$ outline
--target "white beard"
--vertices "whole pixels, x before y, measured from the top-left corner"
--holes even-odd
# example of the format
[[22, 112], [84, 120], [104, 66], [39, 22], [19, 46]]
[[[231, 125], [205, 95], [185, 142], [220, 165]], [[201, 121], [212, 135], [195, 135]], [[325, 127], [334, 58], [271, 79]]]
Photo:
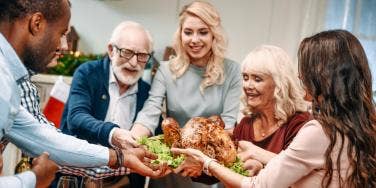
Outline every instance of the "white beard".
[[136, 75], [123, 75], [123, 73], [120, 73], [114, 70], [114, 73], [117, 79], [122, 83], [126, 85], [133, 85], [141, 78], [143, 74], [143, 70], [138, 71]]

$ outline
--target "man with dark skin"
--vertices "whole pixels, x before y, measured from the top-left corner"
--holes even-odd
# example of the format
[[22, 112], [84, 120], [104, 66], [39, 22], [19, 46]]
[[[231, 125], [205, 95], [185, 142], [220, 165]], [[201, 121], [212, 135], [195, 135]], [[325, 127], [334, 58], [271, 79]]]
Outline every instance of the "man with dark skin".
[[25, 152], [34, 156], [47, 152], [36, 159], [33, 163], [32, 171], [0, 178], [0, 187], [44, 187], [50, 184], [57, 167], [50, 159], [61, 165], [84, 167], [100, 166], [107, 165], [113, 167], [126, 166], [135, 172], [145, 176], [157, 177], [164, 173], [164, 169], [153, 170], [144, 164], [155, 156], [140, 148], [133, 148], [125, 150], [114, 150], [101, 146], [89, 144], [85, 141], [57, 132], [55, 128], [40, 125], [20, 104], [20, 97], [16, 84], [27, 76], [26, 67], [36, 72], [44, 71], [50, 62], [57, 59], [62, 49], [62, 43], [65, 43], [70, 17], [70, 4], [68, 0], [0, 0], [0, 84], [5, 91], [0, 93], [0, 140], [6, 139], [15, 144]]

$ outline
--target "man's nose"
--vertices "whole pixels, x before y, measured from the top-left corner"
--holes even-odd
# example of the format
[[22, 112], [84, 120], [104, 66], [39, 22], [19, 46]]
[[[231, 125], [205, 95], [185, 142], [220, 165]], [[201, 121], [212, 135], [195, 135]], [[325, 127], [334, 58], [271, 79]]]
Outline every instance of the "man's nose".
[[137, 55], [135, 53], [128, 61], [128, 62], [132, 67], [136, 67], [138, 63], [137, 59]]

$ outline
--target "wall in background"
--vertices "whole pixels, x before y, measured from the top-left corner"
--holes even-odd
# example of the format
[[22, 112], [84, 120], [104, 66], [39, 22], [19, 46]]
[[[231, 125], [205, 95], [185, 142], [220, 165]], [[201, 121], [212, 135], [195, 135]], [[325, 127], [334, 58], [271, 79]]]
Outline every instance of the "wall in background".
[[[229, 40], [228, 57], [240, 62], [250, 50], [259, 45], [264, 44], [273, 44], [282, 47], [295, 59], [297, 48], [299, 43], [302, 38], [318, 31], [322, 28], [323, 19], [325, 15], [326, 0], [254, 0], [213, 0], [208, 2], [210, 2], [216, 6], [220, 13], [222, 18], [224, 29], [226, 30]], [[124, 20], [133, 20], [141, 23], [152, 33], [155, 44], [154, 46], [157, 59], [161, 59], [166, 46], [171, 45], [172, 37], [177, 27], [178, 21], [178, 14], [182, 6], [192, 1], [190, 0], [108, 0], [103, 1], [95, 0], [71, 0], [72, 4], [72, 16], [71, 23], [76, 29], [80, 37], [79, 49], [84, 52], [89, 53], [104, 53], [107, 48], [107, 43], [113, 29], [117, 24]]]

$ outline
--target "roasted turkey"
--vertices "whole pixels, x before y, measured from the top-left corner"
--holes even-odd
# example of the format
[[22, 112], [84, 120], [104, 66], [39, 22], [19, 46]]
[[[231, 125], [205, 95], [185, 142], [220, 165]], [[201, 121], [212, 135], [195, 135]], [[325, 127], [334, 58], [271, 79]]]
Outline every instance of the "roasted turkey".
[[180, 128], [179, 124], [172, 118], [166, 118], [162, 123], [162, 127], [164, 135], [164, 140], [166, 144], [173, 147], [186, 148], [192, 148], [197, 149], [201, 151], [205, 154], [212, 158], [214, 158], [226, 166], [231, 166], [236, 159], [236, 148], [229, 135], [225, 132], [224, 127], [224, 123], [219, 116], [212, 116], [208, 118], [200, 117], [195, 117], [191, 119], [187, 122], [183, 128]]

